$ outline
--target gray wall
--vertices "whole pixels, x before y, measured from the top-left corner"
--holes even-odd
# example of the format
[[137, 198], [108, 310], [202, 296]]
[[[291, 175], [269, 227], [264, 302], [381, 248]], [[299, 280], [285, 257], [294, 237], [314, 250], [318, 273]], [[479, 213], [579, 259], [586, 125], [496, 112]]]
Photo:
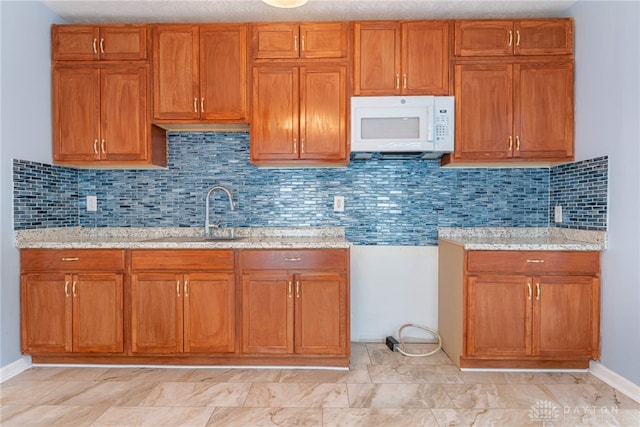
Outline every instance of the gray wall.
[[603, 253], [601, 324], [601, 361], [604, 366], [640, 386], [640, 194], [640, 158], [639, 105], [640, 3], [633, 1], [579, 1], [569, 11], [569, 16], [575, 17], [576, 101], [576, 159], [581, 160], [605, 155], [609, 155], [609, 224], [608, 229], [609, 249]]
[[0, 156], [0, 245], [0, 328], [1, 332], [0, 349], [0, 368], [20, 359], [19, 272], [19, 254], [14, 244], [12, 200], [12, 158], [20, 158], [51, 163], [52, 155], [51, 128], [51, 115], [50, 25], [60, 19], [39, 2], [23, 1], [0, 1], [1, 39], [0, 55], [1, 59]]

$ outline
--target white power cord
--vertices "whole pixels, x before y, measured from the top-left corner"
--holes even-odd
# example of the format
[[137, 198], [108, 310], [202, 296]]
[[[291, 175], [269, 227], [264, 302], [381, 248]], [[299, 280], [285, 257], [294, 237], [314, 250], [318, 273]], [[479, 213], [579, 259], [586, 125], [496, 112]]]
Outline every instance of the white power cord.
[[[402, 354], [406, 356], [413, 357], [423, 357], [430, 356], [438, 352], [441, 348], [441, 338], [437, 331], [422, 325], [414, 324], [405, 324], [399, 328], [398, 332], [399, 344], [397, 350]], [[402, 331], [408, 327], [412, 327], [424, 330], [434, 335], [438, 339], [438, 344], [436, 349], [427, 353], [422, 353], [418, 354], [405, 352], [402, 348], [404, 347], [404, 340], [402, 335]]]

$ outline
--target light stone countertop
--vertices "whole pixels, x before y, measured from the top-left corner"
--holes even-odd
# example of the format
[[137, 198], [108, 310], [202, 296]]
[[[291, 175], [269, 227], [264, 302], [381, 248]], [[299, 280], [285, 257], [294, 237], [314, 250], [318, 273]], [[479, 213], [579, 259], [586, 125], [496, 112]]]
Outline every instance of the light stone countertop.
[[553, 227], [480, 227], [458, 228], [439, 227], [438, 232], [439, 240], [445, 240], [463, 246], [465, 250], [493, 250], [570, 251], [604, 251], [607, 247], [606, 232], [601, 231], [578, 230]]
[[106, 227], [102, 228], [77, 227], [24, 230], [16, 231], [16, 248], [77, 249], [108, 249], [112, 248], [131, 249], [281, 249], [350, 248], [350, 243], [346, 241], [344, 227], [254, 227], [212, 230], [212, 234], [225, 237], [233, 230], [238, 240], [203, 240], [203, 229], [199, 227], [169, 228], [165, 227], [137, 228]]

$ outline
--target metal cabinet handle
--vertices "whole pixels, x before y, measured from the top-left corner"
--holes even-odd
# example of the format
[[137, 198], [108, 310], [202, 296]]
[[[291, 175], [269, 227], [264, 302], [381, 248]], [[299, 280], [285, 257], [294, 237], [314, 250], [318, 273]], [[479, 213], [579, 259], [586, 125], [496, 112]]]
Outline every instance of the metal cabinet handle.
[[541, 294], [540, 282], [536, 283], [536, 300], [540, 300]]
[[284, 261], [291, 262], [298, 262], [302, 260], [302, 257], [295, 257], [291, 258], [287, 257], [288, 258], [284, 258]]
[[61, 260], [64, 262], [78, 261], [81, 259], [78, 257], [63, 257]]
[[177, 297], [180, 297], [180, 282], [178, 279], [176, 282], [176, 289]]
[[529, 263], [544, 263], [544, 259], [527, 259], [526, 262]]
[[304, 154], [305, 152], [305, 140], [303, 137], [301, 140], [301, 153]]
[[292, 298], [292, 281], [289, 281], [288, 284], [288, 298]]
[[531, 300], [532, 296], [532, 286], [530, 282], [528, 284], [527, 282], [528, 290], [528, 300]]
[[95, 54], [99, 53], [97, 51], [97, 38], [94, 38], [93, 41], [93, 53]]
[[293, 150], [294, 154], [297, 154], [297, 138], [294, 137], [293, 142]]
[[95, 139], [93, 144], [94, 154], [98, 154], [98, 139]]
[[294, 37], [294, 51], [298, 52], [298, 39], [297, 35], [295, 36]]
[[100, 51], [103, 55], [105, 53], [104, 50], [104, 38], [101, 38], [100, 41]]
[[520, 38], [521, 40], [520, 32], [518, 29], [516, 32], [516, 46], [519, 47], [520, 45]]
[[407, 89], [408, 81], [406, 73], [404, 74], [403, 75], [403, 88], [406, 89]]
[[106, 152], [106, 141], [103, 139], [102, 138], [101, 145], [101, 151], [104, 155]]
[[188, 297], [188, 281], [187, 279], [184, 283], [183, 292], [184, 297]]
[[513, 43], [513, 31], [510, 30], [509, 33], [508, 46], [511, 47]]
[[73, 281], [72, 288], [72, 294], [74, 298], [77, 297], [76, 289], [77, 281]]
[[300, 298], [300, 282], [298, 281], [296, 281], [296, 298]]
[[194, 97], [193, 106], [195, 114], [196, 113], [198, 112], [198, 98], [196, 97]]
[[200, 103], [200, 112], [203, 113], [204, 113], [204, 97], [202, 97]]
[[305, 36], [303, 36], [305, 35], [301, 36], [301, 51], [305, 51]]
[[69, 291], [68, 286], [69, 288], [69, 282], [67, 281], [66, 280], [64, 289], [65, 297], [69, 297]]
[[511, 151], [512, 151], [513, 145], [513, 141], [512, 136], [509, 136], [508, 141], [508, 150]]
[[519, 136], [516, 136], [516, 150], [519, 151], [520, 149], [520, 140]]
[[398, 74], [396, 74], [396, 89], [399, 89], [400, 87], [400, 75]]

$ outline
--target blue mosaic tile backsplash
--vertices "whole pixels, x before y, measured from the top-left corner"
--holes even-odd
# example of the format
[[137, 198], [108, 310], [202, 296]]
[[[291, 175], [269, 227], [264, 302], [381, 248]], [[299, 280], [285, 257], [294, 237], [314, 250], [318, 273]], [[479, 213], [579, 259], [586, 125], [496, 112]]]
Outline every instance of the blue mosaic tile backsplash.
[[[30, 169], [50, 169], [52, 182], [77, 175], [77, 191], [74, 199], [68, 200], [69, 206], [51, 206], [59, 217], [69, 215], [68, 224], [58, 224], [45, 219], [35, 224], [33, 208], [24, 204], [15, 207], [15, 229], [77, 225], [88, 227], [117, 227], [200, 226], [204, 224], [204, 197], [208, 187], [218, 184], [226, 186], [232, 191], [238, 208], [232, 212], [220, 191], [212, 204], [212, 218], [225, 226], [344, 226], [350, 242], [365, 245], [436, 245], [438, 226], [549, 226], [550, 168], [480, 168], [470, 169], [440, 168], [438, 160], [353, 160], [346, 169], [259, 169], [249, 163], [249, 137], [247, 133], [171, 132], [169, 136], [169, 167], [161, 170], [79, 170], [21, 162], [14, 163], [15, 200], [43, 184], [26, 179]], [[98, 212], [86, 212], [86, 195], [97, 195]], [[333, 213], [334, 195], [345, 196], [345, 212]]]
[[[608, 216], [608, 157], [605, 156], [589, 160], [552, 167], [550, 174], [550, 224], [565, 228], [593, 230], [606, 230]], [[559, 205], [563, 207], [563, 222], [559, 224], [554, 224], [554, 207]]]

